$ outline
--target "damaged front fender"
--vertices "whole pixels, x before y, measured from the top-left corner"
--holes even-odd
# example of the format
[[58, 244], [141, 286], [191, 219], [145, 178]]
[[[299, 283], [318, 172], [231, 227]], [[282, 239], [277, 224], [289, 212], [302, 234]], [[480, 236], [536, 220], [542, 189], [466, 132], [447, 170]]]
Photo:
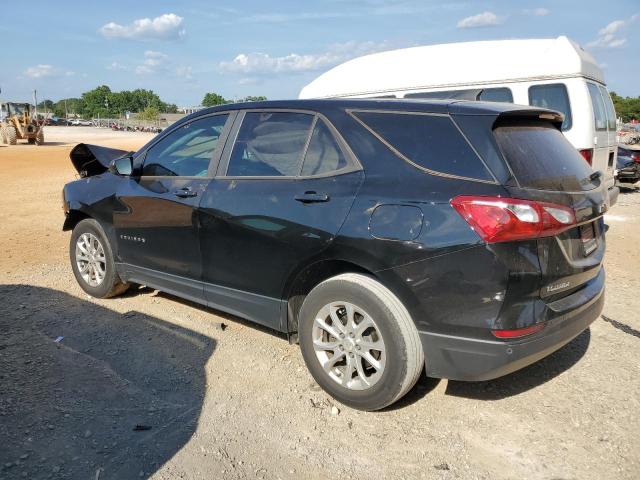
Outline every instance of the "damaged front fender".
[[120, 158], [131, 153], [127, 151], [118, 149], [82, 143], [77, 145], [71, 150], [70, 155], [71, 162], [82, 178], [93, 176], [104, 172], [108, 170], [109, 166], [114, 159]]

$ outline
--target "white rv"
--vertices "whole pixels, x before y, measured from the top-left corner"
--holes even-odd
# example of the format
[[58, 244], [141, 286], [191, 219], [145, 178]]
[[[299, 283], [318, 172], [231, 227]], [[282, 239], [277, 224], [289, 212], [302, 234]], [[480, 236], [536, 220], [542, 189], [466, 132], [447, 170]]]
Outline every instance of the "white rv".
[[[299, 98], [365, 97], [425, 99], [430, 98], [451, 98], [506, 102], [543, 107], [559, 111], [565, 115], [562, 130], [566, 137], [592, 166], [604, 173], [607, 187], [614, 188], [613, 171], [617, 155], [616, 136], [616, 117], [612, 101], [606, 88], [603, 73], [592, 56], [577, 44], [562, 36], [555, 39], [515, 40], [471, 42], [415, 47], [372, 54], [354, 59], [337, 66], [323, 74], [302, 89]], [[615, 202], [617, 190], [611, 190], [611, 201]]]

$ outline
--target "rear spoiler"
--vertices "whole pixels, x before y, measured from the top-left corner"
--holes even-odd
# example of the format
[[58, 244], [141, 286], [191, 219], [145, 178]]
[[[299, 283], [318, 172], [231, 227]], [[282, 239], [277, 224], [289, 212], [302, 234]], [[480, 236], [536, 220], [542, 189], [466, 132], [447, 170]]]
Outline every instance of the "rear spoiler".
[[511, 110], [500, 113], [497, 118], [494, 124], [494, 128], [503, 125], [512, 125], [519, 122], [544, 121], [551, 123], [560, 131], [565, 116], [561, 113], [556, 111], [543, 109], [539, 110], [533, 109], [524, 109], [522, 110]]
[[108, 170], [110, 164], [114, 159], [122, 157], [130, 153], [128, 151], [82, 143], [75, 146], [70, 153], [70, 160], [82, 178], [100, 174]]

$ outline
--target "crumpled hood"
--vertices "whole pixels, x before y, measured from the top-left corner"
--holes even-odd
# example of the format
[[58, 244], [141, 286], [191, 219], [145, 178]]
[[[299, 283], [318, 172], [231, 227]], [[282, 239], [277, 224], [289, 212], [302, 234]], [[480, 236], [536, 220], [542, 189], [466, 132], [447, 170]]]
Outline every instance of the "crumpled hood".
[[82, 143], [75, 146], [70, 153], [70, 159], [81, 177], [86, 177], [100, 174], [107, 170], [111, 161], [130, 153], [129, 151]]

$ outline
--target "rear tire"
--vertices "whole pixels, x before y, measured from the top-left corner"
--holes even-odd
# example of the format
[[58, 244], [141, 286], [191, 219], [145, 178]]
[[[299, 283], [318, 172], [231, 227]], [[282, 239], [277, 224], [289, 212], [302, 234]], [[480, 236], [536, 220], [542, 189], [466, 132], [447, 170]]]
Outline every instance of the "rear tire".
[[418, 332], [409, 313], [400, 300], [388, 289], [372, 277], [360, 274], [350, 273], [336, 276], [319, 284], [307, 295], [301, 309], [299, 319], [299, 340], [305, 362], [311, 374], [319, 385], [336, 400], [355, 409], [369, 411], [382, 409], [404, 396], [416, 383], [424, 367], [424, 356]]
[[99, 223], [93, 219], [84, 219], [77, 224], [73, 230], [70, 242], [70, 259], [73, 272], [80, 287], [88, 294], [97, 298], [108, 298], [125, 292], [130, 286], [126, 283], [121, 281], [116, 270], [112, 250], [104, 231]]
[[41, 129], [37, 132], [35, 140], [36, 145], [43, 145], [44, 143], [44, 132], [42, 128], [39, 128]]
[[10, 125], [6, 127], [7, 143], [10, 145], [16, 145], [17, 143], [17, 132], [14, 126]]
[[3, 125], [1, 125], [0, 128], [0, 140], [2, 144], [7, 144], [8, 142], [6, 127]]

